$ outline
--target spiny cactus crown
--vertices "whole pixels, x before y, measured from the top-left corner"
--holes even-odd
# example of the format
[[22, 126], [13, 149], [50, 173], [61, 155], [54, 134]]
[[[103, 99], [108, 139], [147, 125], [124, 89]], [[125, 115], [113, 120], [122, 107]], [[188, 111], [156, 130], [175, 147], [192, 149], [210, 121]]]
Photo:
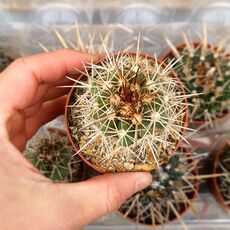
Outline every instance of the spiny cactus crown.
[[175, 71], [183, 83], [186, 91], [188, 94], [195, 93], [200, 95], [196, 97], [190, 97], [188, 101], [193, 105], [190, 108], [190, 118], [193, 120], [209, 121], [223, 116], [230, 111], [230, 60], [229, 55], [226, 54], [222, 48], [222, 46], [208, 45], [207, 42], [202, 40], [198, 43], [189, 42], [185, 35], [185, 44], [177, 48], [170, 44], [172, 51], [168, 57], [168, 61], [169, 61], [176, 57], [182, 60], [175, 65]]
[[[95, 164], [110, 171], [124, 171], [124, 167], [128, 170], [139, 170], [145, 165], [155, 167], [166, 160], [182, 137], [185, 124], [186, 110], [186, 97], [177, 80], [172, 75], [171, 69], [171, 64], [165, 67], [156, 60], [138, 54], [122, 53], [120, 54], [107, 56], [101, 63], [91, 65], [91, 72], [86, 74], [87, 80], [83, 81], [77, 81], [75, 92], [75, 97], [72, 102], [71, 109], [70, 130], [77, 140], [80, 139], [79, 145], [80, 151], [89, 158]], [[125, 164], [114, 169], [116, 164]], [[124, 159], [123, 162], [118, 159]]]
[[163, 224], [178, 216], [182, 212], [190, 205], [190, 199], [192, 199], [194, 195], [196, 190], [195, 186], [196, 181], [191, 177], [194, 177], [196, 164], [191, 160], [192, 156], [186, 153], [181, 149], [182, 152], [177, 152], [177, 154], [171, 157], [169, 161], [159, 168], [151, 172], [153, 179], [152, 184], [145, 189], [137, 193], [125, 202], [120, 209], [122, 213], [131, 218], [134, 218], [140, 222], [148, 224], [155, 224], [153, 223]]
[[29, 144], [24, 152], [24, 154], [28, 160], [48, 178], [56, 182], [65, 182], [73, 180], [73, 176], [78, 170], [78, 172], [82, 170], [82, 163], [80, 159], [76, 160], [72, 159], [73, 150], [71, 146], [68, 141], [68, 138], [65, 136], [60, 136], [55, 133], [51, 133], [49, 137], [45, 138], [39, 138], [31, 144]]

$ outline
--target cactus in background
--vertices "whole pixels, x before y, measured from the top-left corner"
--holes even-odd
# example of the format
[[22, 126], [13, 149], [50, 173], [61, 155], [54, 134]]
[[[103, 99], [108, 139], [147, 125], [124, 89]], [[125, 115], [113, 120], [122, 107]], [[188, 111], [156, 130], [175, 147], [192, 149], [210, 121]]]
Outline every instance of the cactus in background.
[[223, 174], [223, 176], [221, 176], [213, 178], [214, 181], [215, 179], [215, 186], [216, 192], [218, 196], [219, 200], [220, 200], [224, 207], [228, 208], [230, 211], [230, 143], [229, 141], [221, 151], [219, 155], [218, 154], [218, 159], [216, 159], [214, 171], [214, 176], [217, 172], [217, 174]]
[[44, 174], [43, 175], [55, 182], [74, 182], [82, 180], [83, 174], [83, 163], [79, 157], [77, 156], [73, 158], [73, 149], [68, 141], [67, 136], [60, 135], [55, 132], [50, 132], [49, 137], [41, 138], [36, 138], [33, 143], [29, 143], [24, 153], [25, 157], [40, 171]]
[[13, 60], [4, 54], [5, 53], [0, 51], [0, 72], [2, 72]]
[[[110, 37], [110, 32], [107, 32], [103, 37], [101, 36], [98, 45], [97, 43], [95, 33], [88, 33], [88, 37], [83, 38], [81, 32], [80, 28], [77, 24], [74, 29], [75, 31], [74, 41], [71, 41], [67, 38], [64, 37], [67, 35], [64, 35], [57, 30], [54, 30], [55, 37], [59, 40], [58, 41], [63, 48], [67, 49], [71, 49], [92, 54], [99, 54], [103, 52], [104, 48], [105, 45], [109, 51], [112, 51], [113, 47], [113, 42], [111, 38]], [[39, 46], [46, 52], [49, 52], [49, 49], [46, 44], [41, 43], [43, 42], [38, 42]], [[56, 48], [52, 48], [52, 50], [55, 49], [56, 51]]]
[[203, 37], [198, 43], [191, 42], [185, 34], [184, 37], [184, 44], [180, 46], [176, 47], [167, 39], [168, 43], [171, 48], [171, 52], [165, 57], [166, 61], [169, 62], [176, 58], [180, 60], [176, 64], [174, 69], [177, 75], [183, 83], [186, 91], [189, 95], [194, 93], [199, 94], [197, 97], [189, 98], [188, 102], [192, 105], [189, 107], [190, 111], [190, 119], [193, 121], [205, 121], [212, 125], [212, 121], [217, 118], [221, 118], [230, 111], [230, 59], [228, 54], [223, 50], [224, 40], [221, 40], [218, 45], [208, 44], [207, 39], [206, 29], [204, 25]]
[[185, 228], [183, 229], [187, 229], [181, 217], [181, 216], [188, 208], [192, 206], [192, 200], [195, 196], [198, 188], [197, 173], [196, 167], [197, 163], [194, 159], [193, 156], [181, 149], [166, 163], [159, 168], [151, 172], [153, 177], [153, 181], [151, 185], [145, 189], [135, 194], [124, 203], [119, 210], [124, 216], [132, 219], [133, 221], [154, 226], [157, 225], [163, 225], [177, 218]]
[[107, 53], [106, 57], [99, 63], [90, 65], [83, 74], [81, 81], [72, 79], [76, 82], [71, 93], [67, 110], [68, 124], [71, 135], [78, 148], [78, 153], [82, 153], [85, 158], [102, 171], [137, 171], [150, 170], [157, 167], [167, 160], [177, 147], [181, 139], [186, 125], [187, 111], [187, 98], [179, 81], [171, 71], [172, 63], [165, 66], [157, 60], [146, 55], [141, 55], [138, 50], [137, 54], [129, 53], [119, 53], [115, 55], [111, 55]]

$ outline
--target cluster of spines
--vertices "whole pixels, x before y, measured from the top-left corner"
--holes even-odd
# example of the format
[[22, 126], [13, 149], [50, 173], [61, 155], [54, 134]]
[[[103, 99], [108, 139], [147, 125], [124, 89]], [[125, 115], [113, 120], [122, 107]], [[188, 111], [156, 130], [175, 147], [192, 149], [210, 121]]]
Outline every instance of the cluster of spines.
[[189, 98], [190, 105], [190, 118], [193, 120], [197, 120], [206, 121], [211, 124], [214, 119], [222, 117], [230, 111], [230, 62], [229, 55], [222, 49], [227, 39], [222, 39], [216, 46], [207, 43], [207, 28], [204, 26], [203, 36], [200, 36], [200, 41], [196, 43], [191, 42], [184, 33], [184, 45], [177, 48], [168, 40], [167, 41], [173, 53], [167, 58], [170, 60], [175, 57], [180, 60], [175, 66], [175, 70], [178, 76], [183, 83], [187, 94], [194, 93], [199, 95], [197, 97]]
[[[95, 43], [96, 38], [96, 34], [94, 33], [90, 33], [88, 34], [88, 38], [84, 38], [82, 37], [80, 28], [77, 24], [73, 29], [75, 29], [75, 41], [77, 42], [73, 42], [65, 38], [59, 31], [55, 29], [54, 31], [54, 35], [58, 40], [58, 41], [63, 48], [68, 49], [74, 49], [74, 50], [92, 54], [96, 54], [104, 52], [103, 51], [103, 47], [105, 46], [110, 50], [112, 51], [113, 47], [113, 43], [111, 39], [110, 38], [110, 32], [107, 32], [103, 38], [101, 37], [101, 41], [97, 46]], [[40, 41], [38, 44], [45, 52], [49, 52], [49, 48], [44, 44]]]
[[187, 96], [183, 94], [180, 84], [171, 74], [172, 62], [165, 66], [157, 61], [157, 59], [149, 60], [147, 56], [141, 56], [138, 51], [136, 54], [124, 53], [119, 53], [116, 55], [111, 55], [107, 53], [106, 59], [99, 64], [91, 64], [91, 73], [86, 69], [86, 81], [78, 81], [74, 80], [76, 83], [76, 100], [71, 106], [71, 110], [78, 111], [72, 119], [77, 121], [78, 126], [77, 133], [85, 132], [88, 134], [87, 141], [82, 144], [79, 151], [83, 152], [87, 146], [93, 143], [96, 138], [100, 138], [101, 142], [98, 148], [99, 155], [101, 151], [106, 159], [110, 159], [111, 153], [123, 147], [127, 148], [135, 155], [150, 151], [156, 164], [159, 165], [162, 152], [171, 146], [175, 147], [175, 144], [181, 139], [185, 124], [186, 108], [186, 100]]

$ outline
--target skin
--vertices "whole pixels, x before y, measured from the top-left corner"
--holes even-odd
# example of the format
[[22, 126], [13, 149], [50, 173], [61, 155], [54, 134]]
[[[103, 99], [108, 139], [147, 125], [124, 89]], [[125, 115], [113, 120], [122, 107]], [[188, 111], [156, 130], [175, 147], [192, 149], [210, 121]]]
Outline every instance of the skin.
[[149, 173], [129, 173], [109, 174], [95, 177], [87, 181], [71, 184], [63, 184], [53, 183], [38, 172], [23, 156], [21, 152], [24, 148], [27, 141], [33, 136], [40, 126], [53, 119], [64, 112], [66, 96], [69, 88], [57, 88], [58, 85], [68, 85], [73, 84], [64, 76], [77, 76], [77, 72], [73, 67], [83, 70], [82, 62], [98, 61], [98, 57], [70, 50], [61, 50], [59, 51], [22, 58], [15, 61], [4, 71], [0, 75], [0, 152], [0, 217], [1, 229], [8, 230], [14, 229], [23, 230], [31, 229], [36, 230], [47, 230], [60, 229], [77, 230], [99, 217], [116, 210], [129, 197], [134, 193], [142, 189], [150, 184], [152, 179]]

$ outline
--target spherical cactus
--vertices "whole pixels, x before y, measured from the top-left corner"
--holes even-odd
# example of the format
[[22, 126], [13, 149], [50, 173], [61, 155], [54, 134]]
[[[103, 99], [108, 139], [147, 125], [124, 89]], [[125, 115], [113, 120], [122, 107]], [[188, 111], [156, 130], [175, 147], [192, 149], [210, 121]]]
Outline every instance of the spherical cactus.
[[66, 135], [63, 135], [57, 132], [50, 132], [48, 136], [44, 138], [38, 137], [35, 138], [32, 143], [29, 143], [24, 152], [25, 157], [45, 176], [55, 182], [74, 182], [82, 180], [84, 171], [84, 166], [82, 160], [77, 156], [73, 158], [73, 153], [74, 153], [73, 149], [70, 144]]
[[223, 49], [223, 41], [220, 45], [208, 44], [206, 38], [202, 39], [198, 43], [190, 42], [186, 36], [184, 36], [185, 43], [176, 47], [170, 42], [171, 51], [163, 58], [168, 62], [175, 58], [179, 59], [174, 68], [177, 75], [183, 83], [187, 94], [198, 94], [197, 96], [188, 98], [188, 102], [190, 103], [189, 109], [190, 113], [189, 118], [194, 123], [205, 123], [213, 125], [213, 120], [224, 117], [230, 110], [230, 59], [228, 54]]
[[166, 66], [155, 58], [139, 53], [127, 53], [109, 54], [98, 63], [90, 65], [86, 72], [76, 82], [69, 95], [66, 111], [66, 120], [70, 139], [80, 156], [86, 159], [88, 163], [96, 169], [102, 172], [129, 171], [141, 171], [150, 170], [157, 167], [166, 161], [177, 148], [182, 138], [183, 133], [185, 129], [187, 116], [187, 103], [183, 88], [181, 84], [172, 71], [171, 64]]
[[197, 193], [198, 187], [198, 182], [196, 178], [197, 174], [196, 162], [193, 159], [193, 157], [182, 149], [177, 154], [170, 158], [170, 160], [159, 168], [151, 172], [153, 179], [152, 184], [145, 189], [135, 194], [124, 203], [119, 210], [123, 216], [133, 220], [134, 222], [150, 225], [164, 225], [177, 218], [184, 225], [181, 215], [191, 206], [191, 203]]

